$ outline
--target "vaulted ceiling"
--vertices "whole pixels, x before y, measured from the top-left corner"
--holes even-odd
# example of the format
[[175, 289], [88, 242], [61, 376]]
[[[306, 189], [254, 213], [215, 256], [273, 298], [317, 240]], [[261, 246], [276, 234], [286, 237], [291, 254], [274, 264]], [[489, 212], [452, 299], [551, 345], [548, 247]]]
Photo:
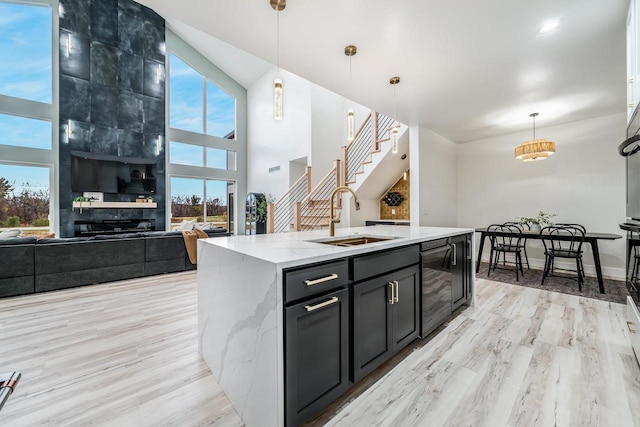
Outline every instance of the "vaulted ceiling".
[[[280, 67], [382, 113], [393, 115], [393, 91], [388, 82], [393, 75], [402, 77], [397, 89], [397, 117], [408, 125], [422, 125], [458, 143], [514, 132], [531, 127], [530, 112], [540, 112], [537, 125], [541, 127], [626, 111], [625, 28], [628, 0], [540, 0], [527, 2], [519, 0], [409, 0], [395, 1], [367, 0], [289, 0], [285, 10], [280, 13]], [[247, 88], [276, 61], [276, 14], [267, 0], [140, 0], [142, 4], [152, 8], [165, 17], [178, 33], [226, 72]], [[359, 51], [352, 59], [352, 84], [349, 88], [349, 60], [344, 53], [344, 46], [355, 44]], [[552, 19], [560, 20], [560, 26], [548, 35], [539, 32], [543, 23]]]

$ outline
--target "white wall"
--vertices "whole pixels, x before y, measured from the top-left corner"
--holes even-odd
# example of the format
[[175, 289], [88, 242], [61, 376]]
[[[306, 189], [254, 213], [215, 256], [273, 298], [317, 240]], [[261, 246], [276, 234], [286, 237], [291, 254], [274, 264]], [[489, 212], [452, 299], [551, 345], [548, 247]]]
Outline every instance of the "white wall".
[[[312, 186], [318, 183], [329, 171], [333, 166], [333, 162], [341, 156], [340, 147], [348, 143], [346, 136], [346, 117], [348, 107], [354, 108], [356, 128], [363, 122], [370, 110], [347, 99], [286, 71], [281, 69], [280, 75], [283, 81], [283, 121], [273, 120], [273, 82], [277, 69], [273, 67], [247, 90], [248, 107], [248, 192], [270, 193], [277, 199], [290, 188], [290, 161], [306, 157], [312, 167]], [[280, 171], [269, 173], [268, 168], [280, 165]]]
[[[248, 108], [248, 166], [247, 170], [248, 184], [248, 192], [256, 192], [269, 193], [278, 198], [289, 189], [289, 160], [310, 156], [311, 148], [311, 83], [281, 69], [280, 76], [283, 81], [283, 120], [279, 121], [274, 120], [273, 107], [273, 83], [277, 69], [273, 67], [247, 90]], [[269, 167], [280, 166], [280, 171], [269, 173]]]
[[347, 112], [349, 108], [353, 108], [356, 127], [356, 132], [370, 112], [370, 110], [315, 84], [311, 84], [312, 142], [311, 162], [312, 166], [312, 185], [315, 186], [333, 166], [334, 160], [341, 158], [341, 147], [348, 145], [347, 132]]
[[440, 135], [428, 129], [417, 126], [409, 128], [410, 160], [411, 180], [410, 184], [411, 202], [410, 210], [411, 224], [423, 226], [458, 226], [458, 178], [457, 145]]
[[[513, 150], [518, 145], [532, 138], [531, 130], [472, 142], [458, 146], [458, 181], [459, 225], [466, 227], [483, 227], [493, 223], [515, 220], [517, 216], [534, 216], [541, 210], [557, 214], [555, 222], [581, 223], [590, 231], [623, 234], [617, 225], [625, 220], [625, 160], [617, 154], [617, 145], [625, 138], [626, 120], [623, 113], [555, 126], [536, 129], [536, 136], [556, 142], [557, 153], [547, 160], [525, 163], [514, 158]], [[625, 245], [622, 239], [614, 242], [602, 241], [599, 245], [604, 275], [624, 278]], [[540, 241], [527, 242], [529, 258], [534, 265], [543, 266], [543, 257]], [[588, 273], [593, 271], [590, 247], [586, 249], [585, 260]], [[485, 246], [484, 255], [489, 256]]]

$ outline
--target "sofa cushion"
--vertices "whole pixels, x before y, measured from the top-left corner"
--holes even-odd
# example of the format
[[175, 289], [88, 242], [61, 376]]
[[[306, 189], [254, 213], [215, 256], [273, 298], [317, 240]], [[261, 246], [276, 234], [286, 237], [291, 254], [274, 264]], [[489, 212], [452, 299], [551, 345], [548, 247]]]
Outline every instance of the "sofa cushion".
[[94, 240], [94, 237], [74, 237], [72, 238], [45, 238], [37, 239], [36, 243], [40, 245], [41, 244], [59, 244], [64, 243], [81, 242]]
[[124, 239], [137, 238], [144, 237], [144, 233], [136, 232], [138, 233], [129, 233], [115, 234], [111, 234], [99, 235], [95, 236], [95, 240], [117, 240]]
[[30, 237], [17, 237], [5, 239], [0, 240], [0, 246], [15, 245], [22, 245], [35, 244], [37, 240], [37, 238], [33, 236], [28, 236]]

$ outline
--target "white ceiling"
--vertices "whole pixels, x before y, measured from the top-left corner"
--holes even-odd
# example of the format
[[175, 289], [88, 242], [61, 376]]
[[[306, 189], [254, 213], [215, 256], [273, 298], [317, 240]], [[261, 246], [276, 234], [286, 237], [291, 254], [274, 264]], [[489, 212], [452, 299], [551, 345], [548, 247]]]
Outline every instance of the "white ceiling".
[[[540, 112], [536, 125], [541, 127], [626, 111], [625, 25], [628, 0], [539, 0], [526, 2], [521, 0], [406, 0], [400, 1], [364, 0], [288, 0], [286, 9], [280, 13], [280, 67], [319, 85], [388, 115], [393, 115], [393, 88], [387, 81], [394, 75], [402, 77], [397, 89], [397, 119], [409, 125], [420, 124], [456, 142], [465, 142], [531, 128], [530, 112]], [[248, 87], [276, 61], [276, 13], [266, 0], [139, 0], [165, 17], [179, 34], [243, 86]], [[544, 21], [560, 18], [561, 24], [555, 32], [543, 35], [538, 31]], [[349, 89], [349, 59], [344, 54], [344, 46], [355, 44], [359, 51], [352, 59], [352, 85]]]

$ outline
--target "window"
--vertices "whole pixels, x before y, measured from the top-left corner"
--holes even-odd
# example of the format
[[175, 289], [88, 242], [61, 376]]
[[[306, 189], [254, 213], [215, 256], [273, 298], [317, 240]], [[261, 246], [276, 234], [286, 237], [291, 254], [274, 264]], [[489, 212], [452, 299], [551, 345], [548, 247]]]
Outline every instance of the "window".
[[[167, 40], [169, 68], [169, 94], [167, 148], [168, 197], [171, 201], [171, 216], [168, 222], [174, 227], [184, 219], [195, 219], [234, 231], [234, 215], [243, 213], [243, 205], [238, 213], [234, 212], [235, 198], [237, 191], [243, 192], [238, 197], [243, 198], [246, 186], [246, 175], [243, 170], [246, 156], [246, 137], [244, 132], [238, 132], [235, 122], [246, 123], [246, 90], [240, 86], [174, 34], [167, 30]], [[243, 221], [239, 226], [242, 231]]]
[[21, 166], [0, 164], [0, 228], [30, 228], [22, 232], [28, 234], [49, 234], [50, 193], [50, 169], [46, 167]]
[[171, 224], [172, 229], [180, 225], [183, 220], [195, 220], [199, 222], [209, 222], [214, 227], [222, 227], [233, 232], [233, 224], [229, 200], [233, 197], [234, 189], [234, 184], [226, 181], [195, 178], [171, 177], [171, 213], [172, 217]]
[[3, 114], [0, 114], [0, 131], [2, 135], [2, 143], [7, 145], [27, 147], [32, 148], [51, 149], [51, 140], [52, 130], [50, 121], [41, 120]]
[[204, 167], [225, 170], [236, 170], [236, 161], [237, 153], [234, 151], [230, 151], [196, 145], [182, 143], [174, 141], [170, 141], [170, 162], [174, 164]]
[[22, 4], [0, 3], [0, 46], [0, 94], [39, 102], [52, 103], [52, 12], [50, 7]]
[[170, 58], [170, 127], [177, 129], [229, 139], [235, 139], [235, 99], [221, 89], [176, 56], [171, 53]]

